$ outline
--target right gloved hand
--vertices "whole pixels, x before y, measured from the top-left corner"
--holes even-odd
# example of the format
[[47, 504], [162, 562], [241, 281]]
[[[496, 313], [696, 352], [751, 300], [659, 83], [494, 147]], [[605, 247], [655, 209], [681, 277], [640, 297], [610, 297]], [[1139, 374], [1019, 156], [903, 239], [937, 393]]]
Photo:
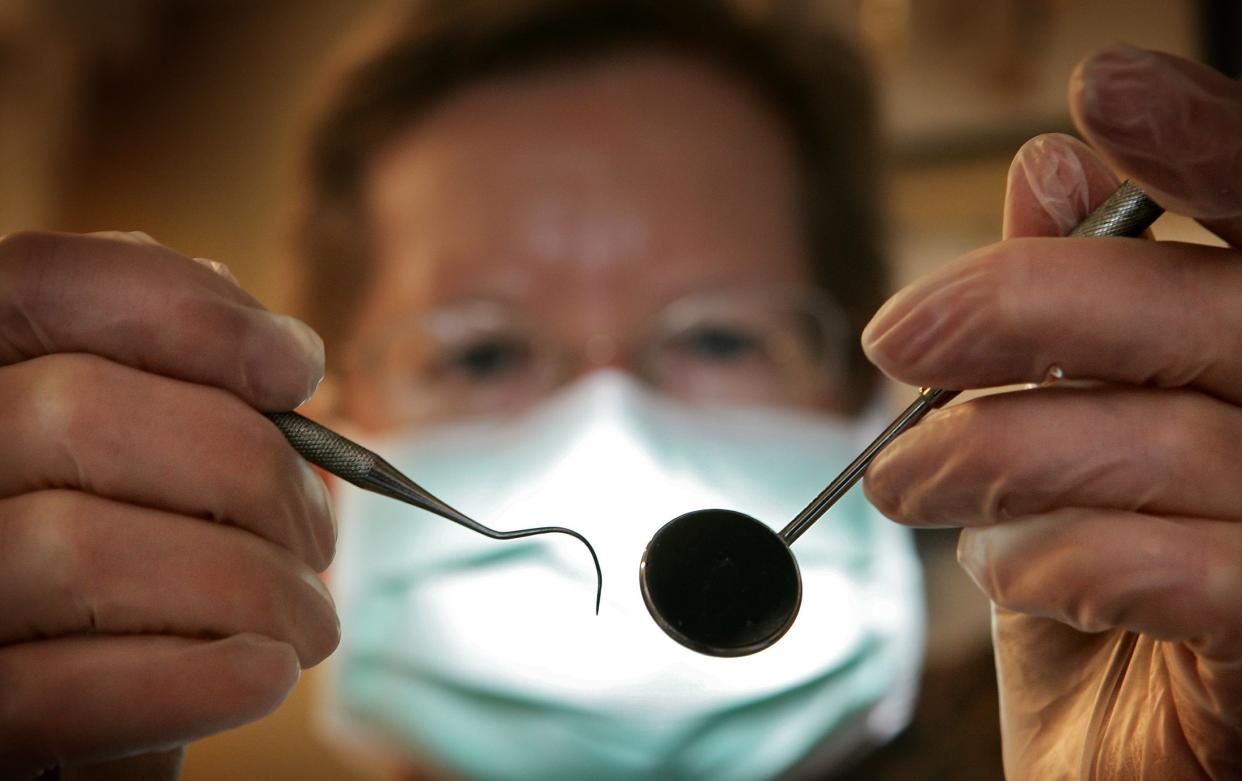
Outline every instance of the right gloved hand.
[[270, 313], [226, 276], [137, 234], [66, 235], [26, 233], [0, 239], [0, 777], [31, 777], [43, 770], [176, 747], [197, 738], [256, 719], [272, 711], [291, 690], [301, 668], [317, 664], [335, 648], [340, 629], [330, 597], [316, 574], [332, 560], [336, 534], [324, 483], [257, 410], [291, 409], [309, 397], [323, 374], [323, 346], [312, 330], [294, 319]]
[[[1092, 148], [1064, 136], [1042, 136], [1023, 147], [1010, 170], [1004, 240], [949, 264], [897, 295], [868, 329], [868, 353], [886, 372], [910, 384], [978, 389], [1040, 380], [1052, 364], [1080, 383], [986, 396], [934, 413], [877, 457], [868, 474], [868, 494], [887, 515], [909, 525], [961, 525], [959, 560], [992, 602], [1005, 772], [1009, 779], [1242, 779], [1242, 436], [1242, 86], [1201, 65], [1161, 53], [1111, 46], [1086, 59], [1071, 84], [1071, 111]], [[1105, 161], [1113, 163], [1165, 208], [1197, 219], [1229, 247], [1121, 238], [1062, 238], [1117, 186]]]

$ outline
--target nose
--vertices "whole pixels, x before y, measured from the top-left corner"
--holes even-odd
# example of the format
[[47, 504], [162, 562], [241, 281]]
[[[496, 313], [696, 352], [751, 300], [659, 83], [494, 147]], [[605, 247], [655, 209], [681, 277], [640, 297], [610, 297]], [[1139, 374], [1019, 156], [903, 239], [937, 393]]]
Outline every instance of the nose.
[[577, 381], [599, 372], [619, 372], [641, 381], [641, 373], [638, 366], [633, 365], [632, 357], [617, 338], [607, 333], [597, 332], [587, 337], [578, 347], [576, 360], [571, 361], [563, 381], [567, 383]]
[[623, 369], [622, 362], [623, 356], [616, 339], [608, 334], [597, 333], [588, 337], [583, 346], [583, 358], [586, 365], [586, 371], [601, 368]]

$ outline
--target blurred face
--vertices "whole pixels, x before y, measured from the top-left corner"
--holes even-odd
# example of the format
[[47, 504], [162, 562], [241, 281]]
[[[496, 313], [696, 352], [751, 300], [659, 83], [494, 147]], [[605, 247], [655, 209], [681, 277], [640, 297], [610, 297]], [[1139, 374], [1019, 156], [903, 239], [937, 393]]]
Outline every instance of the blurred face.
[[586, 372], [602, 367], [623, 368], [662, 393], [689, 401], [832, 407], [836, 396], [831, 368], [833, 311], [813, 294], [798, 204], [800, 186], [794, 151], [781, 123], [751, 94], [708, 66], [669, 54], [637, 53], [474, 85], [444, 101], [376, 156], [364, 186], [378, 270], [349, 347], [343, 411], [367, 430], [516, 412]]

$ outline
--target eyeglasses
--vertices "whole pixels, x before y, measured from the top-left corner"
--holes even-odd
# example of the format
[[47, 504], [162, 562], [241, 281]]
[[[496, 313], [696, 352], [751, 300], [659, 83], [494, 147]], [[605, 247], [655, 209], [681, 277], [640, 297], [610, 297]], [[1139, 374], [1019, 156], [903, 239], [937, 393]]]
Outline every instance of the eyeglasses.
[[592, 367], [622, 367], [659, 392], [685, 401], [782, 405], [819, 405], [832, 398], [843, 384], [844, 318], [837, 306], [820, 291], [797, 289], [704, 290], [672, 302], [633, 335], [562, 333], [540, 315], [497, 300], [472, 300], [422, 313], [398, 324], [372, 344], [359, 346], [348, 369], [377, 390], [385, 418], [400, 424], [503, 413], [525, 408]]

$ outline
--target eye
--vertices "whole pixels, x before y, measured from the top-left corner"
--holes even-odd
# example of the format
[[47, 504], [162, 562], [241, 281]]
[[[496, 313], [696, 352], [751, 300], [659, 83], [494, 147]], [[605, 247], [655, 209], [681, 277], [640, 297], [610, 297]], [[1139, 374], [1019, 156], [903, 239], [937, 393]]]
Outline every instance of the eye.
[[763, 351], [762, 339], [755, 334], [742, 328], [723, 324], [698, 325], [682, 334], [678, 340], [680, 348], [690, 357], [715, 362], [734, 362], [753, 357]]
[[529, 345], [517, 339], [497, 337], [474, 342], [463, 346], [450, 354], [443, 363], [446, 370], [450, 373], [462, 376], [471, 381], [482, 382], [497, 380], [521, 371], [528, 367], [532, 359], [532, 352]]

